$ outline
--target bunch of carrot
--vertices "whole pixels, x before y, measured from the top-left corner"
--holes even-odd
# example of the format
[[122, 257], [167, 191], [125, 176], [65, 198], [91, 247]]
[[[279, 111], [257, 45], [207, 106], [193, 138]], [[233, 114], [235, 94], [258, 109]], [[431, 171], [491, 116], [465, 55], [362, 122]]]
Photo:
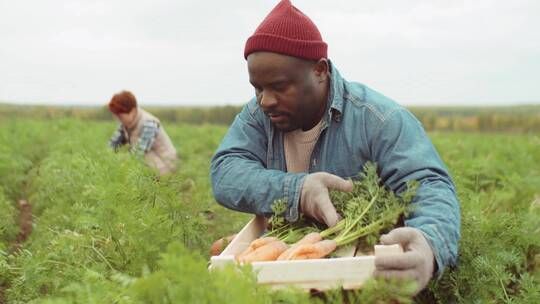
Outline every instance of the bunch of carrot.
[[246, 263], [258, 261], [308, 259], [314, 259], [326, 257], [338, 247], [360, 241], [365, 245], [374, 245], [378, 240], [380, 234], [394, 227], [400, 217], [411, 211], [410, 206], [419, 184], [415, 181], [410, 181], [407, 185], [407, 189], [397, 196], [391, 191], [382, 186], [374, 164], [368, 162], [359, 176], [359, 181], [355, 181], [353, 191], [349, 193], [337, 192], [331, 192], [331, 199], [342, 219], [336, 226], [323, 230], [320, 225], [302, 217], [297, 222], [291, 223], [287, 222], [283, 215], [287, 208], [287, 202], [283, 200], [276, 200], [272, 207], [274, 214], [270, 219], [270, 231], [261, 238], [253, 241], [247, 249], [237, 257], [238, 261]]
[[332, 240], [324, 240], [320, 234], [316, 232], [312, 232], [303, 237], [301, 240], [290, 246], [288, 246], [285, 242], [274, 237], [262, 237], [252, 242], [246, 250], [236, 257], [238, 262], [247, 263], [259, 261], [288, 260], [311, 259], [323, 258], [335, 250], [336, 246], [336, 242]]

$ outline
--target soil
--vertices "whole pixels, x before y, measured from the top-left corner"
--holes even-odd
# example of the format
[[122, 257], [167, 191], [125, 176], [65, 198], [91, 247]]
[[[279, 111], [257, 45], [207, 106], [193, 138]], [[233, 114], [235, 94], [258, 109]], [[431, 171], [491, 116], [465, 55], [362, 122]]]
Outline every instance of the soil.
[[22, 199], [19, 202], [19, 211], [20, 209], [19, 218], [19, 233], [13, 246], [13, 251], [17, 251], [21, 249], [22, 245], [30, 235], [32, 232], [32, 207], [26, 200]]

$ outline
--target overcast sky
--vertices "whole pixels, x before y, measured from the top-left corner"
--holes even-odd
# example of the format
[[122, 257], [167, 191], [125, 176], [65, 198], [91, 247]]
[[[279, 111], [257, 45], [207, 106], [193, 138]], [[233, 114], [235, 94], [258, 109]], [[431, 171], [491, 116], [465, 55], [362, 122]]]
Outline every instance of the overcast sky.
[[[249, 83], [243, 49], [246, 40], [277, 2], [273, 0], [211, 1], [191, 0], [46, 0], [0, 0], [0, 102], [94, 105], [104, 105], [116, 91], [130, 89], [142, 104], [183, 105], [243, 104], [254, 95]], [[500, 105], [505, 104], [540, 103], [540, 1], [536, 0], [392, 0], [332, 0], [293, 0], [293, 4], [309, 16], [317, 25], [329, 47], [329, 56], [344, 77], [350, 81], [361, 82], [406, 105], [452, 104]]]

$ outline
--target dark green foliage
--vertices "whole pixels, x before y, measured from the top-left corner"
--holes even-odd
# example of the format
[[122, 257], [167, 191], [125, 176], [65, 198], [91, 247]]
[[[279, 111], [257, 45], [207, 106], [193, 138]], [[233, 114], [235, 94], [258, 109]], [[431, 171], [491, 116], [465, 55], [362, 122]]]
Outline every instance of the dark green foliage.
[[9, 279], [6, 275], [9, 271], [9, 265], [7, 261], [7, 257], [9, 248], [11, 243], [15, 240], [16, 235], [18, 232], [18, 228], [17, 224], [15, 220], [16, 216], [16, 210], [11, 202], [7, 200], [5, 196], [1, 187], [0, 188], [0, 287]]
[[538, 151], [539, 138], [535, 136], [518, 138], [490, 136], [494, 138], [469, 136], [476, 144], [466, 146], [462, 136], [456, 135], [440, 137], [443, 141], [451, 141], [459, 148], [454, 151], [462, 156], [449, 162], [453, 171], [462, 202], [462, 238], [460, 244], [459, 267], [447, 270], [440, 280], [432, 284], [430, 290], [441, 303], [457, 302], [464, 303], [498, 302], [503, 303], [536, 303], [540, 292], [540, 266], [536, 259], [540, 256], [540, 212], [537, 206], [539, 200], [540, 172], [534, 165], [540, 163], [540, 155]]
[[338, 212], [344, 218], [335, 227], [327, 229], [321, 233], [324, 237], [332, 235], [338, 246], [349, 244], [359, 239], [361, 246], [371, 246], [378, 243], [379, 237], [381, 233], [385, 233], [394, 228], [401, 216], [406, 216], [410, 211], [410, 204], [415, 194], [418, 183], [415, 181], [409, 181], [406, 191], [399, 197], [382, 185], [377, 173], [377, 168], [375, 164], [369, 162], [364, 165], [363, 172], [359, 172], [359, 180], [354, 182], [354, 188], [352, 192], [348, 193], [332, 191], [331, 196], [332, 201], [335, 205]]
[[274, 214], [269, 218], [269, 231], [264, 235], [267, 237], [276, 237], [289, 244], [293, 244], [301, 239], [310, 232], [321, 232], [324, 228], [322, 225], [303, 216], [303, 214], [299, 214], [299, 219], [295, 222], [288, 222], [285, 218], [284, 214], [287, 209], [287, 199], [279, 199], [274, 201], [271, 207]]
[[[207, 234], [201, 232], [212, 226], [206, 215], [211, 214], [217, 222], [224, 221], [222, 214], [233, 214], [233, 218], [243, 219], [226, 228], [231, 232], [241, 227], [245, 218], [217, 206], [211, 199], [207, 178], [207, 169], [188, 168], [179, 174], [156, 179], [154, 172], [125, 152], [115, 154], [108, 150], [106, 145], [108, 137], [115, 128], [112, 124], [97, 124], [92, 128], [83, 128], [84, 124], [76, 121], [61, 121], [49, 127], [59, 132], [58, 137], [48, 140], [45, 148], [49, 150], [24, 177], [27, 197], [33, 206], [34, 224], [35, 228], [30, 240], [21, 252], [15, 252], [9, 256], [2, 251], [2, 265], [8, 262], [9, 267], [2, 266], [2, 277], [9, 281], [9, 288], [4, 294], [9, 301], [27, 301], [49, 295], [61, 294], [65, 285], [81, 280], [82, 275], [97, 273], [102, 276], [109, 277], [116, 273], [132, 276], [140, 276], [143, 268], [153, 271], [157, 266], [158, 257], [172, 241], [179, 241], [192, 250], [204, 252], [212, 239], [227, 230], [213, 231]], [[219, 131], [214, 136], [194, 142], [189, 148], [201, 150], [187, 155], [195, 165], [207, 161], [220, 137]], [[213, 127], [202, 127], [194, 132], [180, 130], [180, 134], [188, 138], [196, 132], [211, 133]], [[19, 146], [23, 150], [33, 148], [29, 141], [27, 146]], [[11, 221], [7, 227], [16, 228]], [[65, 137], [64, 131], [72, 133]], [[187, 144], [187, 140], [178, 141]]]
[[16, 210], [12, 203], [13, 202], [8, 201], [6, 197], [3, 192], [3, 188], [0, 188], [0, 244], [0, 250], [6, 249], [8, 244], [14, 240], [16, 235], [18, 231], [16, 220]]

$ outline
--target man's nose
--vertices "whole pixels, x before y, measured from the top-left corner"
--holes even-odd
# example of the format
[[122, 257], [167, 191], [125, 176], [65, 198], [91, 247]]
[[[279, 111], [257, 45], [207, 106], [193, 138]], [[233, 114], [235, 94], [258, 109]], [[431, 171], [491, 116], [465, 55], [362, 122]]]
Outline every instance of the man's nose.
[[269, 93], [263, 91], [261, 95], [260, 106], [264, 109], [270, 109], [274, 108], [278, 104], [277, 100], [273, 94]]

